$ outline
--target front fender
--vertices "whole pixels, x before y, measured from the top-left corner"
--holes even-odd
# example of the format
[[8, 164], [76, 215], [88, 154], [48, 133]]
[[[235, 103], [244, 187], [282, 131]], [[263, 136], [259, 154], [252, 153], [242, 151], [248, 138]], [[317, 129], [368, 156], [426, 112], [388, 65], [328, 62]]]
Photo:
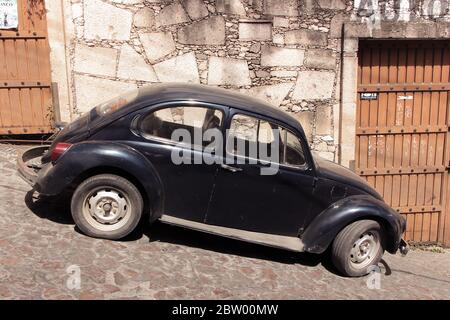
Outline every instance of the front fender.
[[332, 242], [338, 233], [347, 225], [357, 220], [370, 219], [380, 222], [387, 232], [386, 250], [392, 253], [396, 252], [400, 243], [401, 235], [404, 231], [406, 227], [406, 222], [404, 218], [385, 203], [368, 195], [355, 195], [339, 200], [326, 209], [315, 218], [309, 225], [301, 237], [304, 244], [304, 250], [308, 252], [317, 253], [321, 253], [325, 251]]
[[[88, 141], [75, 144], [58, 159], [55, 164], [49, 163], [40, 170], [36, 182], [36, 187], [37, 191], [45, 195], [54, 195], [58, 194], [89, 172], [104, 168], [126, 173], [130, 175], [140, 183], [149, 201], [154, 205], [157, 203], [162, 203], [163, 191], [161, 180], [155, 168], [147, 158], [133, 148], [117, 142], [101, 141]], [[152, 212], [158, 208], [152, 207]]]

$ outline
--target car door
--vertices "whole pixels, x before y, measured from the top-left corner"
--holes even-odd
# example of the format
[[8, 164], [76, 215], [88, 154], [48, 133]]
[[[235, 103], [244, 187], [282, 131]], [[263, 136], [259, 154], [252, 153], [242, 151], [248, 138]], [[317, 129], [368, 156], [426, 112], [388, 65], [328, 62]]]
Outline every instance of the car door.
[[[262, 233], [291, 236], [297, 236], [302, 225], [309, 212], [313, 195], [314, 173], [309, 163], [304, 151], [307, 147], [306, 141], [283, 127], [267, 119], [257, 117], [231, 109], [225, 146], [228, 163], [222, 165], [218, 173], [212, 198], [206, 218], [208, 224]], [[273, 152], [263, 152], [265, 147]]]
[[221, 130], [226, 109], [224, 107], [198, 103], [186, 102], [187, 103], [177, 102], [150, 108], [144, 112], [140, 112], [135, 118], [132, 130], [136, 135], [133, 147], [137, 149], [148, 158], [158, 173], [163, 185], [163, 198], [162, 214], [197, 222], [203, 222], [211, 195], [213, 185], [218, 166], [208, 161], [210, 154], [202, 152], [208, 143], [201, 140], [205, 130]]

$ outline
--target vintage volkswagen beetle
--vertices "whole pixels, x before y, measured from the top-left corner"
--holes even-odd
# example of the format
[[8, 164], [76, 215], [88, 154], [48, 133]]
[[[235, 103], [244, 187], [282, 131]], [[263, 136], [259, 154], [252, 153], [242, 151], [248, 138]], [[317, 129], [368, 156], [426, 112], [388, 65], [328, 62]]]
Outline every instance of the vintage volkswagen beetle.
[[[67, 126], [54, 137], [51, 146], [29, 149], [18, 158], [19, 172], [42, 195], [56, 195], [68, 188], [73, 188], [71, 211], [75, 222], [81, 231], [90, 236], [111, 239], [120, 239], [129, 234], [144, 216], [151, 222], [155, 220], [250, 242], [301, 252], [324, 253], [329, 247], [333, 262], [339, 271], [348, 276], [360, 276], [368, 273], [373, 265], [377, 264], [385, 251], [406, 253], [407, 247], [401, 236], [405, 229], [405, 219], [387, 205], [379, 194], [362, 179], [349, 170], [312, 154], [300, 123], [288, 114], [261, 101], [222, 89], [190, 84], [160, 84], [136, 90], [98, 106]], [[177, 130], [187, 134], [204, 133], [212, 128], [227, 140], [211, 148], [200, 139], [187, 142], [173, 137]], [[261, 172], [275, 164], [276, 170], [267, 175]], [[262, 158], [260, 148], [272, 150]], [[273, 150], [275, 134], [279, 143]], [[180, 153], [185, 162], [175, 159]]]

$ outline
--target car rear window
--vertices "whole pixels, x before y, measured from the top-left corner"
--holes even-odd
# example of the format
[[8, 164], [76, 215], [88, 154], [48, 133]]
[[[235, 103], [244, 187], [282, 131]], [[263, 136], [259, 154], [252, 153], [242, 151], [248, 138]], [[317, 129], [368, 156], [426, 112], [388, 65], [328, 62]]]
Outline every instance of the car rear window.
[[100, 116], [102, 116], [110, 114], [118, 110], [124, 106], [127, 105], [132, 102], [137, 98], [139, 91], [138, 89], [135, 89], [112, 99], [101, 104], [95, 107], [96, 113]]

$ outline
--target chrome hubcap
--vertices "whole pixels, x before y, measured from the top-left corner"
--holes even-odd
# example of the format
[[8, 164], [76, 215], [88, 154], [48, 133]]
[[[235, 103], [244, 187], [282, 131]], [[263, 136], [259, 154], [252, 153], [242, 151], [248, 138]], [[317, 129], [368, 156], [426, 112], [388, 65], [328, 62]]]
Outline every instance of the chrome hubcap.
[[372, 232], [368, 232], [361, 235], [360, 238], [355, 241], [350, 252], [350, 260], [354, 267], [359, 268], [363, 268], [369, 266], [379, 251], [380, 245], [378, 234]]
[[94, 227], [100, 230], [107, 231], [116, 230], [125, 224], [129, 215], [127, 213], [131, 210], [130, 203], [127, 197], [118, 190], [110, 188], [103, 188], [94, 191], [85, 198], [83, 210], [84, 218]]

